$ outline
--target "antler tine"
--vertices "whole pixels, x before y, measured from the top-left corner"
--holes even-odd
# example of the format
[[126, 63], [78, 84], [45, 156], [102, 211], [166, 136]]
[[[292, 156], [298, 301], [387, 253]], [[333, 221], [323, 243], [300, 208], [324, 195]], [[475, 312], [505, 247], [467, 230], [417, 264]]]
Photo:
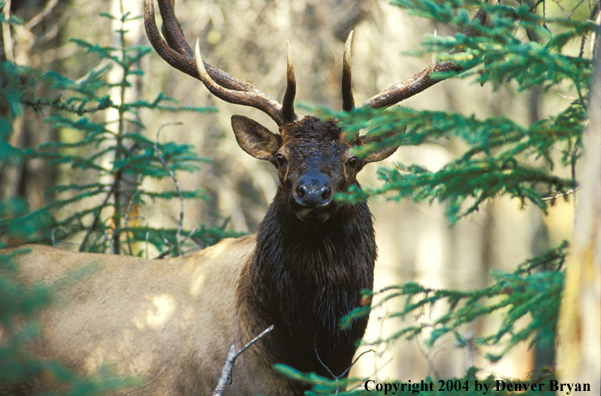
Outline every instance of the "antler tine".
[[452, 62], [437, 63], [434, 54], [430, 60], [428, 67], [406, 80], [398, 83], [388, 88], [382, 92], [370, 98], [363, 103], [362, 106], [369, 106], [373, 108], [385, 108], [394, 105], [423, 91], [441, 81], [442, 79], [433, 80], [430, 77], [432, 73], [437, 72], [454, 71], [459, 73], [463, 69]]
[[145, 10], [144, 18], [147, 35], [151, 43], [159, 55], [173, 67], [189, 75], [202, 81], [212, 94], [231, 103], [254, 107], [266, 113], [280, 126], [297, 119], [293, 108], [293, 104], [296, 88], [293, 66], [289, 60], [286, 93], [284, 99], [284, 106], [262, 93], [250, 84], [235, 78], [203, 61], [200, 56], [199, 43], [194, 54], [184, 38], [174, 13], [173, 0], [158, 0], [160, 12], [163, 19], [165, 40], [161, 35], [156, 25], [153, 0], [144, 0]]
[[156, 25], [153, 0], [144, 0], [144, 15], [145, 29], [149, 40], [159, 55], [172, 66], [196, 78], [196, 73], [195, 68], [189, 67], [191, 66], [185, 57], [178, 52], [173, 50], [162, 38]]
[[243, 92], [226, 88], [216, 83], [206, 69], [200, 53], [200, 40], [197, 40], [195, 48], [195, 57], [198, 68], [199, 78], [210, 92], [217, 97], [230, 103], [248, 106], [256, 108], [262, 111], [268, 115], [280, 126], [284, 125], [287, 121], [282, 114], [282, 106], [276, 101], [261, 93], [249, 92]]
[[352, 82], [351, 59], [351, 48], [353, 35], [353, 31], [351, 31], [348, 36], [345, 45], [343, 59], [342, 82], [342, 101], [343, 99], [342, 107], [344, 111], [351, 111], [354, 109], [355, 105], [354, 99], [352, 91]]
[[[165, 31], [169, 31], [166, 35], [169, 45], [162, 37], [156, 25], [153, 0], [144, 0], [144, 17], [145, 27], [149, 40], [159, 55], [169, 64], [173, 67], [197, 79], [199, 79], [194, 57], [192, 52], [188, 45], [183, 38], [177, 20], [174, 15], [172, 0], [159, 0], [159, 7], [164, 23]], [[239, 80], [216, 68], [206, 63], [205, 67], [213, 79], [219, 84], [230, 89], [242, 91], [256, 91], [252, 85]], [[176, 47], [176, 49], [172, 48], [172, 45]]]
[[294, 100], [296, 93], [296, 84], [293, 60], [292, 56], [291, 47], [289, 42], [287, 42], [287, 85], [283, 100], [282, 107], [282, 116], [287, 122], [294, 121], [297, 117], [294, 111]]
[[175, 16], [174, 7], [174, 0], [160, 1], [158, 3], [163, 22], [162, 32], [170, 48], [174, 49], [181, 54], [188, 57], [193, 57], [193, 51], [185, 40], [185, 39], [180, 26]]
[[[392, 86], [365, 101], [361, 106], [369, 106], [373, 108], [383, 108], [391, 106], [415, 95], [443, 80], [444, 79], [431, 79], [432, 73], [437, 72], [450, 72], [448, 71], [459, 72], [464, 71], [464, 68], [451, 61], [441, 63], [437, 63], [433, 55], [428, 67], [406, 80]], [[473, 19], [479, 21], [481, 25], [488, 24], [489, 18], [484, 10], [480, 9], [476, 14]], [[463, 31], [463, 35], [474, 36], [478, 34], [469, 28]], [[494, 3], [499, 0], [486, 0], [490, 3]]]

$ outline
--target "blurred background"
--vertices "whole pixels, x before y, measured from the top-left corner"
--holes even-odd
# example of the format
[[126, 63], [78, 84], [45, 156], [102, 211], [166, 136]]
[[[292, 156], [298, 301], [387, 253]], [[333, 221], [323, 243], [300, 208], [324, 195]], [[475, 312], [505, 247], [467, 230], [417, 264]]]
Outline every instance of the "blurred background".
[[[297, 102], [341, 109], [340, 83], [344, 40], [353, 29], [353, 87], [357, 104], [426, 67], [429, 59], [412, 57], [405, 53], [419, 49], [422, 35], [435, 32], [442, 36], [456, 33], [451, 29], [407, 14], [383, 0], [176, 0], [176, 14], [189, 43], [201, 38], [201, 50], [207, 62], [255, 86], [268, 95], [281, 100], [285, 88], [286, 40], [291, 41], [298, 85]], [[546, 216], [516, 200], [498, 199], [487, 203], [480, 211], [450, 227], [444, 215], [445, 207], [436, 203], [390, 202], [378, 197], [369, 203], [375, 218], [379, 256], [376, 268], [375, 289], [412, 280], [433, 288], [474, 289], [491, 284], [490, 269], [512, 271], [519, 263], [556, 245], [571, 235], [573, 220], [573, 204], [559, 200]], [[270, 163], [255, 160], [238, 148], [229, 123], [233, 114], [245, 114], [276, 132], [275, 123], [258, 111], [231, 105], [211, 97], [201, 83], [168, 66], [154, 51], [139, 64], [144, 73], [131, 94], [150, 100], [162, 92], [179, 100], [181, 105], [212, 106], [220, 111], [208, 114], [141, 113], [147, 126], [146, 136], [154, 140], [161, 125], [177, 122], [162, 129], [161, 136], [194, 145], [199, 154], [214, 161], [193, 174], [177, 174], [183, 189], [204, 188], [211, 200], [186, 202], [185, 222], [190, 229], [201, 223], [254, 233], [278, 187], [277, 173]], [[14, 62], [44, 71], [57, 70], [75, 80], [97, 65], [96, 59], [68, 40], [74, 37], [108, 46], [117, 39], [111, 19], [98, 17], [102, 11], [118, 16], [123, 11], [142, 16], [143, 0], [104, 1], [12, 0], [11, 11], [26, 22], [13, 30], [14, 47], [9, 50]], [[553, 349], [517, 347], [500, 364], [490, 365], [476, 346], [461, 347], [451, 338], [441, 340], [431, 349], [420, 338], [379, 347], [376, 352], [362, 356], [352, 374], [384, 379], [419, 381], [429, 375], [436, 377], [462, 376], [470, 365], [477, 365], [500, 377], [524, 378], [536, 367], [554, 364]], [[505, 88], [498, 91], [463, 80], [445, 81], [401, 104], [410, 108], [453, 111], [481, 118], [502, 114], [525, 126], [569, 104], [569, 93], [558, 86], [543, 94], [535, 90], [517, 93]], [[58, 181], [86, 176], [60, 166], [50, 167], [44, 162], [30, 161], [19, 168], [1, 169], [0, 178], [1, 197], [23, 196], [35, 210], [54, 198], [44, 191]], [[359, 177], [362, 185], [377, 186], [376, 169], [393, 163], [418, 164], [435, 171], [464, 149], [446, 140], [418, 147], [401, 147], [385, 164], [368, 166]], [[67, 136], [69, 131], [51, 129], [42, 121], [45, 115], [28, 110], [16, 126], [11, 142], [20, 148]], [[159, 200], [138, 213], [145, 222], [174, 225], [179, 212], [179, 202], [163, 205]], [[387, 308], [373, 311], [366, 342], [394, 330], [398, 322], [379, 320], [387, 315]], [[141, 19], [128, 24], [127, 45], [148, 45]], [[490, 332], [498, 323], [491, 319], [462, 330], [461, 334], [468, 342], [472, 335]], [[174, 188], [169, 180], [151, 187], [160, 191]], [[551, 12], [562, 12], [560, 0]]]

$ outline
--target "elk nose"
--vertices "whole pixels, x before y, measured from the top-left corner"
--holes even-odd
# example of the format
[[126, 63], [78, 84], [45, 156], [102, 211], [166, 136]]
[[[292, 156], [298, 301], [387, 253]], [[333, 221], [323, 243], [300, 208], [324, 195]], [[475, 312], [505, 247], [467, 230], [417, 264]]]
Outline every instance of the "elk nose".
[[319, 175], [304, 175], [297, 181], [294, 197], [295, 201], [299, 204], [306, 207], [324, 207], [332, 201], [333, 196], [329, 181], [325, 176]]

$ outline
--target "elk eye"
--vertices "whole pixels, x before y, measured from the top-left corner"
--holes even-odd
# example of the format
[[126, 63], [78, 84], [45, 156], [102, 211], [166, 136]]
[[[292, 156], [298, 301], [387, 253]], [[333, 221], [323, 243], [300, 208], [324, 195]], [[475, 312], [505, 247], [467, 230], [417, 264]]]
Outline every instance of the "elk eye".
[[348, 160], [348, 165], [353, 168], [356, 167], [359, 161], [357, 157], [355, 155]]
[[277, 162], [279, 165], [283, 165], [286, 161], [286, 160], [283, 154], [277, 153], [275, 156], [275, 158]]

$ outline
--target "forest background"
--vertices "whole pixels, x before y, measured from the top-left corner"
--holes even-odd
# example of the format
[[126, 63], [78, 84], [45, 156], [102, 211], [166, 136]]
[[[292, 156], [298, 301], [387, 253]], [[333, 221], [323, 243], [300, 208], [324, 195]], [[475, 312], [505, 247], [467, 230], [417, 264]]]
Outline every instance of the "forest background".
[[[314, 1], [289, 0], [187, 1], [177, 3], [176, 13], [190, 43], [200, 36], [206, 58], [218, 67], [257, 86], [271, 96], [281, 97], [285, 85], [286, 39], [290, 41], [295, 60], [299, 100], [309, 105], [340, 109], [340, 75], [344, 42], [349, 31], [354, 29], [353, 64], [354, 91], [357, 103], [424, 68], [430, 57], [407, 55], [420, 50], [424, 35], [453, 36], [458, 27], [414, 16], [387, 2], [351, 0]], [[573, 235], [575, 203], [569, 193], [542, 211], [532, 203], [506, 196], [485, 200], [478, 209], [450, 226], [448, 203], [415, 201], [407, 198], [394, 203], [378, 196], [369, 200], [374, 215], [379, 249], [375, 290], [412, 281], [431, 289], [476, 290], [492, 285], [491, 270], [513, 273], [519, 264], [559, 246]], [[272, 122], [262, 114], [215, 100], [200, 83], [170, 68], [153, 51], [137, 59], [136, 67], [146, 73], [142, 76], [132, 75], [127, 101], [155, 98], [160, 92], [179, 101], [178, 106], [210, 107], [219, 111], [155, 111], [141, 107], [137, 113], [147, 127], [138, 131], [149, 140], [192, 145], [200, 157], [212, 159], [193, 172], [177, 172], [177, 181], [182, 190], [195, 191], [200, 198], [186, 201], [181, 228], [206, 231], [209, 236], [196, 242], [201, 246], [225, 235], [255, 231], [279, 183], [271, 164], [256, 161], [239, 150], [230, 128], [231, 114], [245, 114], [268, 126]], [[4, 16], [19, 16], [23, 24], [3, 25], [4, 59], [41, 72], [55, 71], [77, 82], [96, 70], [108, 81], [119, 82], [123, 73], [118, 67], [106, 68], [108, 60], [98, 61], [98, 54], [71, 40], [75, 38], [104, 47], [148, 45], [141, 19], [129, 21], [124, 36], [117, 32], [123, 28], [118, 18], [126, 12], [133, 16], [142, 14], [142, 0], [105, 1], [107, 2], [15, 0], [4, 7]], [[474, 365], [487, 374], [510, 378], [527, 378], [538, 370], [555, 366], [556, 345], [520, 343], [495, 363], [485, 357], [488, 352], [471, 341], [476, 337], [496, 331], [503, 317], [491, 315], [442, 337], [432, 346], [426, 345], [427, 335], [376, 348], [377, 352], [363, 355], [352, 372], [387, 379], [420, 381], [428, 376], [436, 378], [461, 377]], [[401, 104], [409, 109], [454, 112], [481, 120], [502, 115], [523, 126], [532, 125], [567, 108], [576, 94], [572, 85], [563, 82], [549, 87], [535, 86], [519, 91], [515, 85], [476, 84], [474, 78], [447, 80]], [[65, 192], [47, 190], [58, 184], [89, 183], [88, 169], [55, 163], [41, 157], [3, 166], [0, 175], [0, 199], [22, 198], [31, 212], [65, 197]], [[62, 125], [51, 127], [52, 105], [29, 105], [13, 121], [10, 145], [24, 149], [51, 141], [72, 142], [79, 138], [79, 130]], [[436, 172], [465, 151], [463, 143], [440, 138], [417, 145], [404, 145], [383, 165], [413, 164]], [[131, 217], [140, 224], [178, 229], [180, 220], [181, 200], [156, 200], [137, 206]], [[579, 21], [598, 16], [598, 1], [546, 1], [527, 4], [550, 18], [559, 17]], [[374, 310], [366, 340], [385, 338], [399, 329], [396, 321], [378, 320], [402, 308], [401, 300]], [[574, 40], [564, 51], [591, 59], [591, 40]], [[175, 190], [172, 178], [145, 179], [145, 188], [158, 192]], [[376, 165], [362, 171], [360, 182], [363, 186], [379, 187]], [[575, 168], [568, 165], [556, 167], [552, 173], [568, 180], [574, 178]], [[443, 311], [439, 305], [414, 316], [416, 323]], [[62, 240], [58, 229], [59, 247], [74, 247], [81, 234]], [[37, 97], [53, 97], [54, 91], [38, 86]], [[523, 30], [515, 30], [520, 40], [538, 41]], [[153, 258], [161, 253], [154, 246], [144, 250]], [[524, 315], [517, 326], [527, 326], [530, 318]], [[73, 207], [60, 208], [58, 216], [65, 216]], [[563, 151], [555, 148], [550, 155], [559, 159]], [[111, 20], [101, 13], [117, 16]], [[116, 116], [107, 112], [106, 120]]]

